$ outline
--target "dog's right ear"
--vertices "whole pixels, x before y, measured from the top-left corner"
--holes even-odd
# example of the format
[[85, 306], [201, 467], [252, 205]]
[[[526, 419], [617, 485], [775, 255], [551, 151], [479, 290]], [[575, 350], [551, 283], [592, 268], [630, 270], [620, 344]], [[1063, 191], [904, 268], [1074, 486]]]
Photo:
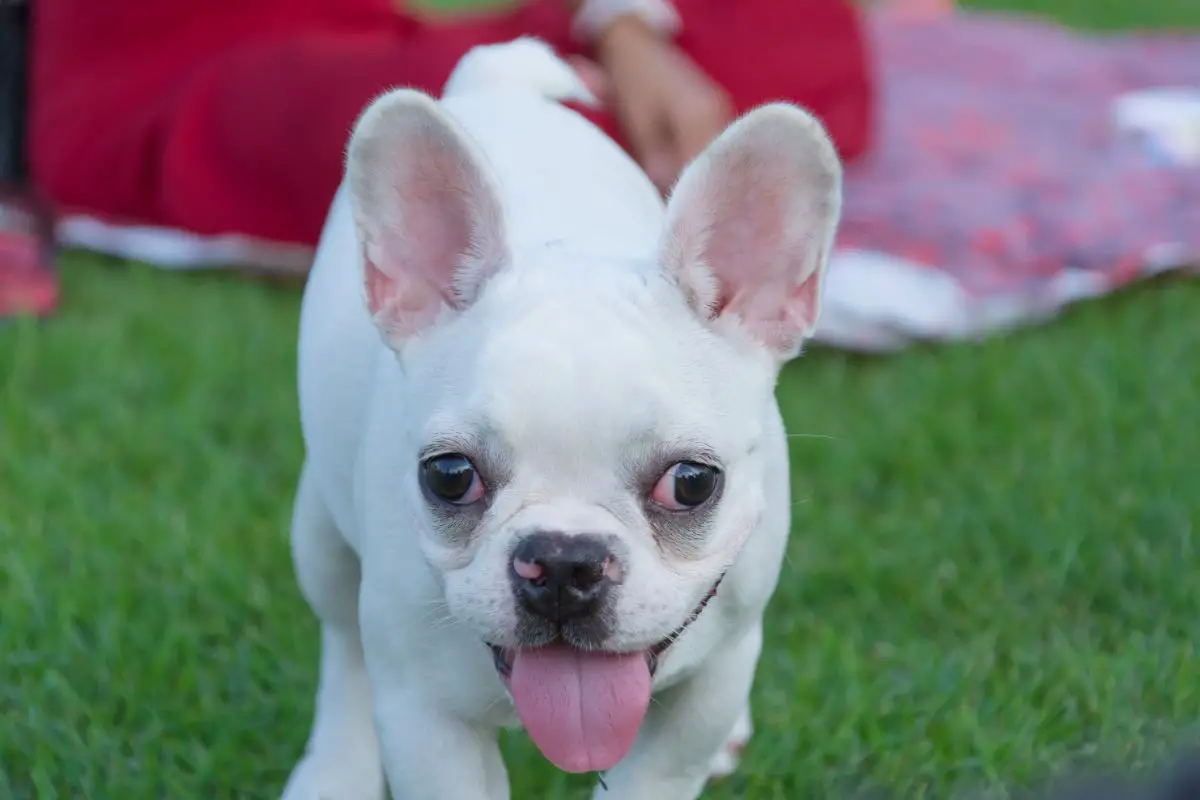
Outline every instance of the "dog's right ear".
[[792, 358], [815, 330], [820, 309], [822, 285], [841, 212], [842, 169], [836, 150], [822, 124], [809, 113], [790, 104], [774, 103], [752, 110], [736, 121], [684, 170], [669, 200], [661, 260], [703, 319], [727, 330], [740, 329], [780, 361]]
[[373, 102], [357, 122], [349, 144], [346, 176], [362, 257], [367, 307], [387, 343], [395, 348], [434, 322], [442, 312], [463, 310], [475, 300], [484, 282], [509, 260], [501, 204], [489, 167], [463, 130], [426, 94], [404, 89], [391, 92]]

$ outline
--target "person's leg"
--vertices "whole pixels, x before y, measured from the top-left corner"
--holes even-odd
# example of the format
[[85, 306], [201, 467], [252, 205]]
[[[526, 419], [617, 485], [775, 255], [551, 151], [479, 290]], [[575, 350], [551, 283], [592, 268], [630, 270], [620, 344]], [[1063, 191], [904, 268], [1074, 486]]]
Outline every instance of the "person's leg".
[[175, 3], [171, 0], [110, 6], [107, 14], [90, 14], [91, 0], [46, 0], [38, 4], [31, 123], [31, 169], [34, 181], [60, 206], [120, 220], [181, 228], [201, 234], [237, 233], [280, 241], [314, 244], [340, 176], [343, 151], [354, 119], [371, 99], [391, 87], [407, 84], [436, 93], [461, 55], [487, 35], [495, 42], [521, 34], [519, 14], [464, 26], [429, 27], [394, 13], [389, 0], [251, 0], [238, 12], [224, 0], [216, 10], [203, 3]]
[[[376, 38], [340, 39], [320, 34], [247, 49], [191, 88], [187, 117], [179, 116], [178, 155], [176, 172], [192, 190], [177, 197], [192, 206], [196, 192], [214, 198], [212, 219], [169, 209], [187, 224], [213, 230], [236, 210], [237, 220], [260, 214], [262, 236], [308, 241], [317, 235], [329, 200], [340, 178], [344, 142], [355, 117], [373, 96], [399, 83], [437, 94], [460, 58], [473, 46], [504, 41], [520, 35], [537, 35], [567, 55], [581, 52], [569, 37], [569, 18], [562, 0], [536, 0], [517, 9], [484, 18], [427, 25], [408, 20], [403, 27]], [[791, 100], [807, 106], [825, 122], [844, 157], [852, 160], [868, 147], [874, 101], [872, 76], [861, 20], [848, 0], [679, 0], [685, 26], [678, 43], [730, 93], [739, 112], [771, 100]], [[589, 113], [609, 134], [621, 138], [610, 115]], [[214, 202], [230, 193], [231, 182], [247, 187], [231, 208], [226, 201]], [[271, 204], [277, 217], [268, 227], [263, 204]], [[255, 120], [251, 131], [228, 120]]]
[[396, 12], [392, 0], [251, 0], [238, 9], [238, 0], [221, 0], [216, 5], [156, 0], [148, 15], [131, 3], [97, 14], [91, 0], [42, 0], [39, 20], [31, 137], [33, 179], [59, 204], [95, 215], [178, 228], [202, 234], [236, 233], [282, 242], [315, 243], [341, 174], [344, 149], [354, 120], [372, 98], [401, 84], [437, 94], [460, 58], [473, 46], [504, 41], [525, 34], [541, 35], [562, 47], [568, 20], [561, 6], [513, 10], [441, 23], [424, 23]]
[[[673, 0], [683, 21], [677, 44], [729, 93], [738, 114], [769, 101], [785, 100], [804, 105], [824, 122], [844, 159], [853, 160], [869, 148], [874, 121], [875, 77], [864, 20], [852, 0]], [[521, 22], [531, 34], [541, 36], [565, 53], [587, 55], [568, 37], [569, 19], [562, 0], [534, 0], [522, 9]], [[623, 138], [612, 117], [604, 113], [579, 109], [618, 141]]]
[[[569, 52], [569, 19], [561, 0], [539, 0], [518, 9], [481, 19], [427, 25], [387, 12], [388, 0], [307, 0], [255, 0], [256, 13], [229, 17], [201, 29], [164, 11], [139, 17], [136, 42], [117, 20], [105, 30], [91, 28], [90, 70], [61, 61], [37, 62], [37, 51], [60, 54], [70, 35], [55, 40], [49, 24], [37, 35], [31, 143], [33, 177], [56, 202], [87, 211], [207, 234], [237, 233], [286, 242], [314, 243], [341, 175], [343, 150], [354, 119], [374, 96], [400, 84], [438, 93], [458, 59], [473, 46], [534, 34]], [[740, 111], [774, 98], [799, 101], [823, 118], [846, 157], [856, 155], [867, 143], [870, 101], [868, 69], [856, 16], [842, 0], [678, 0], [685, 20], [680, 44], [731, 93]], [[82, 17], [65, 16], [55, 23], [80, 41]], [[617, 133], [610, 118], [599, 119], [606, 131]], [[56, 0], [61, 7], [93, 0]], [[205, 7], [164, 2], [163, 8]]]

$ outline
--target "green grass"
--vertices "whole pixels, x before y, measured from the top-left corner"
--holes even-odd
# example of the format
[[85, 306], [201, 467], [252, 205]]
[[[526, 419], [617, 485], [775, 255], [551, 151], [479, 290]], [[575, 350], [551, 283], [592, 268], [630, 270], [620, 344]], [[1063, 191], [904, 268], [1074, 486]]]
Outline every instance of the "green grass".
[[[795, 530], [783, 583], [772, 607], [755, 701], [759, 729], [741, 773], [708, 793], [712, 798], [823, 798], [860, 783], [889, 787], [902, 797], [948, 796], [953, 789], [1025, 784], [1077, 763], [1147, 767], [1194, 738], [1200, 714], [1200, 533], [1200, 369], [1200, 285], [1167, 281], [1079, 309], [1049, 326], [976, 346], [947, 346], [876, 361], [817, 350], [787, 370], [779, 393], [791, 431], [828, 436], [794, 439]], [[276, 797], [306, 737], [315, 678], [317, 629], [293, 582], [286, 546], [288, 507], [301, 454], [293, 390], [297, 293], [220, 277], [177, 276], [74, 254], [67, 258], [65, 307], [55, 320], [0, 331], [0, 798], [102, 798], [116, 800]], [[1200, 23], [1200, 12], [1174, 0], [1077, 1], [1077, 22], [1113, 26], [1149, 19]], [[543, 764], [526, 741], [507, 741], [516, 798], [582, 798], [586, 781], [564, 779]]]

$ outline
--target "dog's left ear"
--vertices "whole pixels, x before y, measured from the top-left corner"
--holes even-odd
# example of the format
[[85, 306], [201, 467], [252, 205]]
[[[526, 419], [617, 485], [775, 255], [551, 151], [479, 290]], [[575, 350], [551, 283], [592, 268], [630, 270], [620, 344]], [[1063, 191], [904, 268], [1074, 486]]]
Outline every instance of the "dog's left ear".
[[348, 148], [346, 179], [362, 253], [367, 305], [387, 344], [396, 347], [434, 322], [444, 310], [461, 311], [475, 301], [485, 281], [509, 261], [501, 203], [489, 168], [465, 132], [428, 95], [404, 88], [385, 95], [369, 106], [356, 125]]
[[841, 211], [842, 169], [835, 148], [818, 120], [795, 106], [779, 103], [763, 106], [739, 118], [684, 171], [668, 202], [665, 235], [661, 250], [662, 262], [684, 291], [697, 313], [718, 325], [734, 324], [781, 361], [794, 357], [815, 329], [820, 309], [822, 284]]

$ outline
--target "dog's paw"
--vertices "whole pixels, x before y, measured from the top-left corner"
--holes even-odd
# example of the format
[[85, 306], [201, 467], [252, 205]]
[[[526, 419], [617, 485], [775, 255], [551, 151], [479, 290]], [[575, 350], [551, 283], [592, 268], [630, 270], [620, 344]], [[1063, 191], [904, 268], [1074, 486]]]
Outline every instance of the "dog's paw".
[[280, 800], [385, 800], [385, 788], [382, 774], [366, 775], [344, 763], [334, 763], [308, 755], [294, 768]]
[[724, 746], [710, 761], [709, 772], [711, 780], [718, 780], [732, 775], [737, 769], [740, 763], [741, 756], [748, 744], [753, 732], [752, 720], [748, 708], [738, 720]]

